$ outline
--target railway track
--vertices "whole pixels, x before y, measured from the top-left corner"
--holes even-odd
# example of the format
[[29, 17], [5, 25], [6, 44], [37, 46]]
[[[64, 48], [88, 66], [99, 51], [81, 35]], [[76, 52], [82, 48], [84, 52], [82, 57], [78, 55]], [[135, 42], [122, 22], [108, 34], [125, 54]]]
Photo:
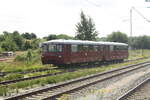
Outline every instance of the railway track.
[[62, 74], [68, 72], [72, 72], [70, 71], [64, 71], [62, 72], [53, 73], [51, 74], [52, 73], [48, 74], [40, 75], [31, 77], [23, 78], [12, 80], [4, 81], [0, 82], [0, 85], [7, 85], [19, 82], [24, 81], [36, 79], [45, 77], [54, 76], [60, 74]]
[[[38, 78], [49, 77], [49, 76], [55, 76], [55, 75], [63, 74], [67, 72], [74, 72], [77, 71], [78, 68], [75, 69], [67, 69], [61, 72], [56, 72], [56, 73], [49, 73], [50, 74], [38, 75], [39, 76], [27, 77], [27, 78], [20, 78], [21, 79], [7, 80], [7, 81], [2, 81], [0, 82], [0, 85], [9, 85], [9, 84], [17, 83], [17, 82], [21, 82], [21, 81], [33, 80], [33, 79], [38, 79]], [[134, 61], [134, 60], [129, 60], [125, 62]], [[37, 72], [41, 71], [42, 72], [42, 71], [46, 71], [46, 70], [39, 70]], [[144, 58], [140, 58], [135, 60], [139, 60]], [[20, 72], [21, 75], [23, 72]], [[88, 67], [91, 67], [91, 66], [88, 66]], [[28, 73], [28, 72], [25, 72], [25, 73]], [[85, 67], [86, 69], [87, 67]], [[107, 64], [106, 64], [107, 65]], [[136, 64], [135, 65], [136, 65]], [[99, 66], [99, 65], [98, 65]], [[132, 65], [131, 66], [132, 66]], [[33, 71], [34, 72], [34, 71]], [[35, 71], [36, 72], [36, 71]]]
[[10, 72], [12, 71], [8, 72], [0, 72], [0, 77], [3, 77], [9, 74], [16, 74], [14, 73], [19, 74], [25, 74], [32, 73], [41, 72], [45, 71], [52, 70], [52, 68], [46, 68], [44, 69], [40, 69], [28, 71], [18, 72]]
[[130, 90], [128, 91], [116, 100], [150, 100], [150, 78], [149, 78], [145, 80]]
[[20, 94], [5, 98], [5, 100], [35, 100], [39, 99], [44, 100], [50, 99], [48, 100], [55, 100], [55, 99], [63, 94], [68, 93], [70, 93], [74, 91], [79, 90], [85, 87], [101, 82], [123, 74], [136, 70], [141, 68], [146, 67], [149, 65], [150, 65], [150, 62], [143, 62], [145, 63], [141, 63], [127, 66], [111, 70], [112, 71], [108, 71], [92, 75], [91, 75], [84, 77], [72, 80], [65, 82], [59, 83], [52, 86], [48, 86], [37, 90], [31, 91], [24, 93]]
[[[23, 72], [11, 72], [11, 71], [10, 72], [0, 72], [0, 77], [2, 77], [8, 75], [8, 74], [14, 74], [14, 73], [17, 73], [17, 74], [28, 74], [29, 73], [43, 72], [43, 71], [53, 70], [51, 68], [45, 68], [45, 69], [37, 69], [37, 70], [23, 71]], [[136, 60], [141, 60], [141, 59], [149, 58], [149, 57], [142, 57], [142, 58], [133, 59], [133, 60], [125, 60], [124, 62], [136, 61]], [[54, 68], [54, 69], [58, 69], [58, 70], [60, 69], [63, 70], [63, 69], [65, 70], [64, 68]], [[90, 65], [88, 67], [92, 67]], [[87, 68], [83, 66], [84, 68]], [[97, 67], [96, 65], [95, 67]], [[108, 65], [108, 64], [107, 64]], [[92, 66], [93, 67], [93, 66]]]

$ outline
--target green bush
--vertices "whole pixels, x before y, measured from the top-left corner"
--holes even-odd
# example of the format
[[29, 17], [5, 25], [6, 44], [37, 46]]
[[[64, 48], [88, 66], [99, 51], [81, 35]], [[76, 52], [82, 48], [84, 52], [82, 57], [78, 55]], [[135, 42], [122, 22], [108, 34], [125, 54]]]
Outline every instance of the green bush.
[[17, 55], [15, 59], [15, 61], [26, 61], [26, 56], [24, 55]]
[[39, 50], [34, 51], [30, 49], [28, 51], [21, 55], [16, 56], [15, 61], [20, 61], [25, 63], [29, 65], [35, 64], [36, 63], [41, 63], [39, 51], [40, 52]]

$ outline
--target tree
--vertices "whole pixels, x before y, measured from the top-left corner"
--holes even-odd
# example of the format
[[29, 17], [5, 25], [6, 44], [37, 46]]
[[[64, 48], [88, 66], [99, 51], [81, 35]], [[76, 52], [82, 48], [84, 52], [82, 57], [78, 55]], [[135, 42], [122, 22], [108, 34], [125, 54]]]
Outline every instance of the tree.
[[11, 40], [7, 40], [3, 42], [1, 47], [6, 51], [16, 51], [18, 49], [16, 44], [14, 44], [16, 43]]
[[39, 39], [32, 39], [31, 45], [32, 43], [32, 49], [35, 49], [39, 48], [39, 43], [42, 41]]
[[67, 39], [72, 39], [74, 38], [65, 34], [61, 34], [56, 36], [58, 37], [56, 38], [60, 39], [64, 39], [69, 40]]
[[26, 39], [31, 39], [31, 37], [29, 33], [27, 32], [25, 33], [24, 34], [23, 32], [22, 37]]
[[95, 40], [98, 41], [107, 41], [107, 39], [108, 38], [104, 37], [99, 38], [99, 37]]
[[31, 39], [36, 39], [37, 38], [36, 34], [32, 33], [31, 34]]
[[31, 40], [32, 39], [36, 39], [37, 38], [36, 34], [32, 33], [31, 34], [27, 32], [23, 34], [22, 35], [23, 38]]
[[26, 59], [27, 57], [27, 63], [31, 62], [32, 58], [33, 58], [33, 54], [31, 50], [29, 49], [27, 52]]
[[113, 42], [117, 42], [128, 43], [128, 38], [126, 34], [118, 31], [117, 32], [113, 32], [113, 33], [107, 36], [107, 40]]
[[6, 31], [3, 32], [4, 36], [7, 35], [11, 34], [10, 33]]
[[33, 33], [29, 34], [31, 33], [25, 33], [21, 35], [18, 31], [15, 31], [11, 33], [6, 31], [5, 30], [1, 36], [0, 34], [0, 51], [9, 51], [24, 50], [31, 49], [35, 49], [39, 47], [39, 44], [41, 40], [39, 39], [37, 39], [36, 35]]
[[80, 17], [81, 18], [80, 22], [77, 23], [76, 28], [77, 28], [76, 31], [77, 35], [75, 37], [76, 39], [83, 40], [96, 40], [97, 36], [98, 36], [98, 32], [96, 30], [95, 25], [93, 21], [90, 17], [87, 18], [83, 12], [81, 12]]
[[51, 34], [47, 37], [47, 41], [50, 40], [52, 40], [57, 39], [57, 35], [53, 34]]
[[32, 45], [31, 40], [26, 40], [23, 47], [24, 50], [32, 49]]
[[4, 31], [3, 34], [4, 34], [3, 37], [3, 41], [1, 41], [1, 45], [2, 49], [4, 49], [6, 51], [14, 51], [18, 50], [18, 47], [15, 42], [13, 38], [13, 37], [12, 33], [10, 33], [6, 31]]
[[150, 37], [146, 36], [140, 36], [138, 37], [132, 37], [132, 47], [138, 49], [150, 49]]
[[4, 52], [3, 51], [2, 46], [1, 48], [1, 43], [0, 46], [0, 53]]
[[4, 41], [5, 40], [4, 35], [0, 35], [0, 42]]
[[21, 49], [23, 48], [24, 40], [22, 36], [20, 35], [18, 31], [15, 31], [11, 34], [13, 34], [13, 39], [16, 44], [20, 50]]

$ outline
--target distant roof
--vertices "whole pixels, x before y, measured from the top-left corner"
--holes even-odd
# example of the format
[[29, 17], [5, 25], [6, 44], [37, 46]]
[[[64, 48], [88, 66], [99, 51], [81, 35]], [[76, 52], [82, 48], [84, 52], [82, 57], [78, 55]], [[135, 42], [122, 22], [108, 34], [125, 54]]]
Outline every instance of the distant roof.
[[128, 44], [116, 42], [106, 42], [98, 41], [94, 41], [80, 40], [68, 40], [59, 39], [55, 40], [52, 40], [41, 43], [44, 44], [79, 44], [83, 45], [81, 44], [94, 45], [119, 45], [122, 46], [120, 45], [127, 46], [128, 46]]

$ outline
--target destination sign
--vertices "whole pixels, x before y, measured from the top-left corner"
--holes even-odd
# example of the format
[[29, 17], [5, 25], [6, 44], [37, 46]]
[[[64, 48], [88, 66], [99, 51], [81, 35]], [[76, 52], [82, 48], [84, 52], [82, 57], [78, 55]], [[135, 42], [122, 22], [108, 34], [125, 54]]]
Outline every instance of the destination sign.
[[145, 2], [150, 2], [150, 0], [145, 0]]

